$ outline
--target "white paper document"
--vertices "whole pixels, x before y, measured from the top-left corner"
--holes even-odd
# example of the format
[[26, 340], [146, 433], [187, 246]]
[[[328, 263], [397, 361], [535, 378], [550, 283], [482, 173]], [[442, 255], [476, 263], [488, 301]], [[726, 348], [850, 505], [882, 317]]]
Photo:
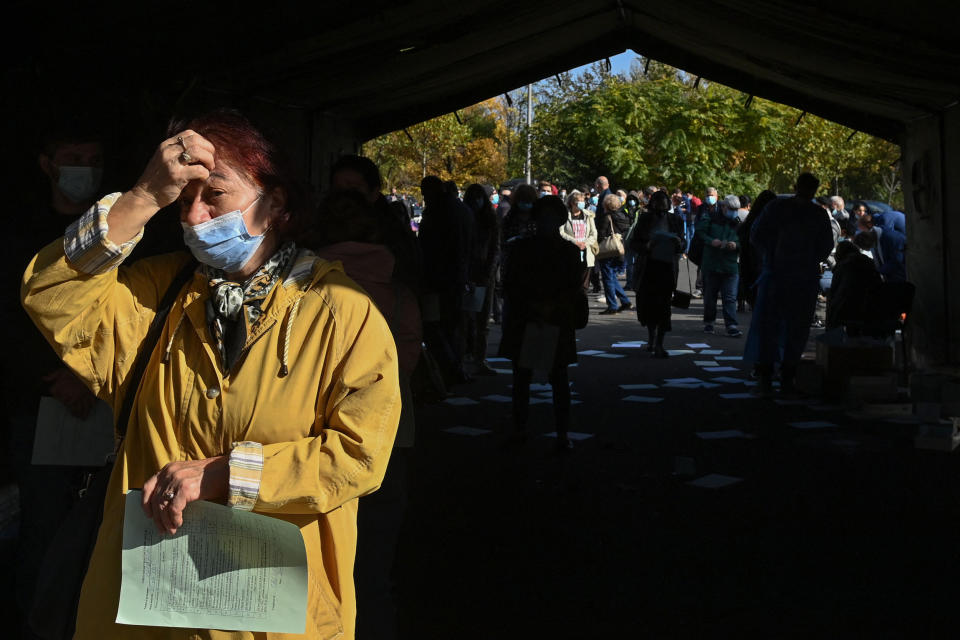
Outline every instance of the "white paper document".
[[704, 371], [711, 373], [736, 372], [740, 370], [734, 367], [724, 366], [707, 366], [709, 367], [704, 367]]
[[687, 343], [686, 346], [692, 349], [709, 349], [711, 345], [704, 343]]
[[184, 524], [174, 536], [160, 534], [141, 508], [141, 491], [132, 489], [126, 497], [123, 537], [121, 594], [116, 621], [121, 624], [303, 634], [306, 628], [307, 586], [308, 573], [305, 547], [299, 527], [283, 520], [204, 501], [191, 502], [184, 511]]
[[102, 400], [97, 400], [89, 416], [82, 420], [73, 416], [64, 404], [51, 397], [42, 397], [39, 406], [32, 459], [34, 465], [101, 466], [105, 464], [107, 456], [114, 452], [115, 447], [113, 422], [114, 418], [112, 408]]
[[652, 384], [620, 384], [619, 387], [625, 390], [649, 390], [656, 389], [658, 385]]
[[663, 402], [664, 398], [660, 397], [656, 397], [633, 395], [622, 398], [623, 401], [637, 402], [642, 403], [656, 403]]

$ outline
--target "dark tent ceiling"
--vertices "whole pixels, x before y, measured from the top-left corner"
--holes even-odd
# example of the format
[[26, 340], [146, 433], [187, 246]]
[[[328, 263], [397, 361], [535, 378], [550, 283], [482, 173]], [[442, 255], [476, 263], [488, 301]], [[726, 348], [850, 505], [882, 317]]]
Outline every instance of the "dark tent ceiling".
[[937, 113], [960, 98], [960, 50], [944, 3], [893, 3], [841, 0], [803, 4], [789, 1], [709, 0], [561, 0], [532, 2], [403, 0], [395, 2], [339, 1], [261, 5], [258, 13], [240, 10], [252, 5], [173, 1], [155, 5], [129, 4], [121, 11], [79, 3], [56, 9], [48, 5], [20, 4], [8, 8], [8, 28], [34, 37], [6, 54], [8, 85], [20, 78], [48, 84], [62, 80], [94, 82], [105, 99], [112, 90], [185, 91], [185, 87], [203, 87], [227, 100], [257, 98], [349, 119], [360, 137], [370, 137], [457, 109], [578, 65], [629, 49], [746, 92], [789, 104], [869, 133], [896, 139], [908, 121]]

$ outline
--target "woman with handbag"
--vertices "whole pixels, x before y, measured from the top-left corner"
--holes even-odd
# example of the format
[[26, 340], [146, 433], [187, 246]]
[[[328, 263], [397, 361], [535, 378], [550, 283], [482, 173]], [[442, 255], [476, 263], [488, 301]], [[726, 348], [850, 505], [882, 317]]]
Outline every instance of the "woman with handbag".
[[623, 258], [625, 251], [622, 239], [629, 230], [630, 222], [628, 218], [621, 210], [622, 204], [618, 196], [612, 194], [605, 196], [601, 204], [604, 213], [598, 215], [597, 227], [600, 250], [595, 258], [603, 285], [607, 308], [599, 313], [605, 315], [615, 314], [632, 308], [629, 298], [618, 280], [617, 273], [623, 266]]
[[575, 244], [580, 252], [582, 262], [586, 267], [583, 284], [585, 293], [590, 291], [590, 276], [595, 264], [596, 253], [599, 249], [597, 242], [597, 231], [595, 223], [595, 214], [586, 208], [584, 196], [580, 191], [575, 190], [568, 197], [566, 201], [568, 215], [566, 223], [560, 228], [560, 236], [564, 239]]
[[656, 357], [664, 358], [668, 355], [663, 345], [665, 333], [672, 330], [671, 317], [671, 299], [676, 286], [680, 257], [683, 246], [684, 231], [682, 218], [670, 212], [670, 201], [665, 191], [659, 191], [652, 194], [646, 211], [641, 214], [634, 229], [632, 244], [638, 255], [635, 270], [636, 296], [638, 320], [648, 329], [649, 336], [648, 351], [653, 351]]
[[[66, 230], [65, 237], [43, 248], [28, 267], [23, 287], [23, 305], [59, 356], [98, 396], [119, 409], [129, 393], [136, 399], [106, 492], [101, 524], [80, 597], [74, 638], [252, 639], [266, 634], [116, 624], [120, 587], [125, 491], [143, 487], [141, 508], [163, 534], [173, 534], [182, 527], [185, 507], [195, 500], [217, 501], [295, 523], [303, 533], [309, 576], [305, 638], [353, 637], [356, 608], [353, 579], [358, 498], [381, 485], [393, 445], [400, 412], [397, 354], [388, 324], [367, 295], [341, 268], [296, 245], [300, 222], [308, 213], [309, 201], [281, 160], [279, 150], [242, 115], [220, 110], [178, 126], [157, 149], [137, 184], [129, 191], [106, 196]], [[185, 244], [200, 264], [176, 295], [155, 348], [144, 338], [165, 293], [191, 256], [181, 252], [121, 265], [142, 236], [143, 225], [162, 208], [178, 203]], [[138, 381], [130, 371], [142, 348], [150, 349], [149, 361]]]

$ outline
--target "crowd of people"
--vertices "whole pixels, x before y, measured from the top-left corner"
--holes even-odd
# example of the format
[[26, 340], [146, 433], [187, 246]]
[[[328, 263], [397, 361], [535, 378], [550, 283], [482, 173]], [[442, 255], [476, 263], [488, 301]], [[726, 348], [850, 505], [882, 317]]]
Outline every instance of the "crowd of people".
[[[201, 498], [294, 520], [305, 534], [314, 604], [337, 594], [338, 607], [310, 606], [308, 630], [339, 627], [352, 637], [355, 621], [366, 637], [392, 637], [393, 617], [389, 575], [404, 510], [418, 401], [447, 397], [448, 389], [496, 372], [487, 361], [490, 322], [502, 325], [497, 354], [512, 361], [512, 418], [517, 437], [526, 437], [532, 379], [542, 373], [551, 384], [558, 446], [569, 450], [570, 392], [567, 367], [576, 361], [575, 331], [588, 324], [589, 296], [599, 295], [605, 317], [635, 309], [654, 357], [665, 358], [682, 259], [698, 265], [691, 294], [703, 298], [704, 332], [716, 332], [718, 296], [726, 336], [740, 338], [738, 313], [753, 311], [744, 357], [756, 363], [757, 393], [770, 396], [776, 366], [788, 393], [820, 299], [826, 299], [825, 325], [865, 333], [885, 330], [870, 317], [885, 284], [905, 281], [905, 217], [856, 202], [849, 213], [840, 197], [816, 198], [817, 178], [803, 173], [789, 198], [764, 191], [754, 199], [705, 189], [703, 199], [680, 189], [613, 190], [606, 176], [568, 191], [547, 181], [498, 189], [480, 183], [461, 186], [429, 174], [419, 183], [423, 208], [414, 224], [410, 198], [385, 189], [378, 167], [364, 156], [342, 155], [330, 168], [328, 188], [316, 199], [297, 181], [279, 149], [245, 117], [233, 111], [217, 111], [171, 126], [136, 184], [107, 196], [99, 188], [106, 155], [97, 135], [77, 129], [51, 132], [39, 153], [50, 195], [16, 232], [5, 273], [11, 278], [2, 313], [21, 338], [4, 374], [12, 403], [8, 421], [21, 499], [21, 560], [16, 569], [20, 611], [29, 619], [42, 556], [90, 469], [31, 465], [40, 397], [51, 396], [77, 418], [88, 416], [98, 398], [118, 411], [127, 397], [136, 398], [129, 421], [122, 425], [100, 529], [80, 598], [76, 637], [141, 637], [141, 629], [116, 624], [124, 489], [143, 487], [143, 511], [166, 534], [179, 530], [186, 505]], [[171, 227], [157, 214], [169, 206], [179, 211], [179, 222]], [[157, 344], [148, 339], [154, 318], [165, 318]]]

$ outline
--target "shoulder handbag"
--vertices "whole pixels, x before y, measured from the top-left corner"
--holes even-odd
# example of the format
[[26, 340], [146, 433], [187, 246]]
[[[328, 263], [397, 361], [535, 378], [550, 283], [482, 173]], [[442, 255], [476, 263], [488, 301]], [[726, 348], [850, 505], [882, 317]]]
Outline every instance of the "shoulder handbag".
[[689, 291], [682, 291], [678, 289], [675, 289], [672, 295], [671, 306], [680, 309], [688, 309], [691, 303], [693, 286], [689, 265], [687, 268]]
[[[61, 640], [73, 638], [80, 594], [102, 519], [104, 502], [114, 463], [113, 455], [103, 467], [90, 474], [78, 500], [62, 522], [51, 542], [43, 559], [38, 578], [33, 606], [29, 614], [29, 625], [38, 636], [47, 640]], [[118, 448], [125, 436], [135, 397], [150, 357], [159, 340], [169, 311], [182, 288], [195, 272], [196, 264], [192, 258], [177, 275], [163, 296], [131, 371], [130, 381], [116, 424], [119, 437]]]
[[607, 218], [610, 226], [611, 234], [603, 240], [599, 242], [599, 250], [596, 254], [596, 259], [604, 259], [622, 257], [625, 252], [621, 234], [617, 232], [613, 224], [612, 216], [608, 214]]

